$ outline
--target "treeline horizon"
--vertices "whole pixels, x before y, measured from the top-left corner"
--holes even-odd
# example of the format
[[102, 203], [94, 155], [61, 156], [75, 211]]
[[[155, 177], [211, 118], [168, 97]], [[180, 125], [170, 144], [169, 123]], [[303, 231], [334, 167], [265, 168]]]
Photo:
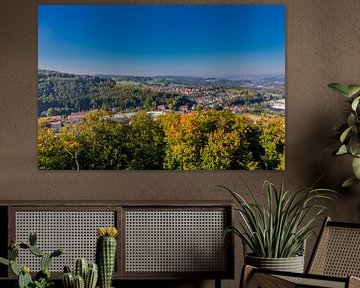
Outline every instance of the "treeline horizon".
[[111, 112], [104, 110], [94, 110], [86, 113], [84, 120], [72, 125], [66, 124], [58, 132], [52, 129], [47, 118], [38, 118], [38, 168], [42, 170], [261, 170], [285, 170], [285, 121], [283, 117], [272, 116], [255, 118], [240, 114], [234, 114], [228, 111], [204, 110], [181, 114], [175, 113], [167, 113], [154, 119], [145, 112], [141, 112], [131, 117], [116, 121]]

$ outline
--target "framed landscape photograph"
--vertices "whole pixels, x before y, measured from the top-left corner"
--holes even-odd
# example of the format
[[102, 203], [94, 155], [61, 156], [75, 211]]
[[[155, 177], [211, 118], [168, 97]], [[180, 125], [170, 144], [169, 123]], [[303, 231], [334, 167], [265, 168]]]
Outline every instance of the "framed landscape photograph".
[[285, 170], [285, 5], [38, 5], [38, 168], [42, 170]]

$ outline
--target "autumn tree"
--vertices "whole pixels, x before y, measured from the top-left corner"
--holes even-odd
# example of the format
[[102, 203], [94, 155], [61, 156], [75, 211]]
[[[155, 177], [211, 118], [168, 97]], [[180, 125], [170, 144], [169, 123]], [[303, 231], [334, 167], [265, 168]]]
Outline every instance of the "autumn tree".
[[38, 168], [42, 170], [51, 170], [72, 169], [71, 162], [71, 156], [64, 152], [63, 146], [59, 137], [59, 134], [52, 129], [49, 125], [48, 121], [39, 120], [38, 127]]

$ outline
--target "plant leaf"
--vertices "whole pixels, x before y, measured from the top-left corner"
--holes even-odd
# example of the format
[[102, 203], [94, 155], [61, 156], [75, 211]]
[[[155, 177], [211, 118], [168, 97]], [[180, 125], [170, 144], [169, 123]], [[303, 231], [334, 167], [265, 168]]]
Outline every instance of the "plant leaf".
[[339, 83], [332, 83], [328, 84], [328, 87], [332, 89], [343, 96], [350, 98], [351, 96], [350, 92], [349, 91], [347, 86], [343, 84]]
[[356, 178], [360, 180], [360, 158], [355, 157], [353, 160], [352, 165], [353, 170], [356, 177]]
[[354, 126], [356, 126], [356, 116], [352, 113], [350, 113], [347, 119], [347, 123], [349, 127]]
[[348, 85], [347, 88], [348, 91], [351, 96], [353, 96], [359, 93], [360, 91], [360, 85]]
[[348, 153], [348, 151], [346, 145], [342, 145], [337, 151], [335, 155], [343, 155]]
[[357, 97], [352, 101], [351, 106], [352, 110], [355, 111], [356, 111], [359, 104], [360, 98], [360, 96]]
[[356, 134], [355, 134], [351, 136], [349, 141], [347, 145], [348, 152], [355, 157], [356, 157], [360, 156], [360, 139], [358, 135]]
[[19, 275], [21, 271], [19, 267], [17, 266], [15, 261], [11, 261], [9, 262], [10, 266], [10, 267], [12, 271], [15, 275], [19, 276]]
[[343, 188], [347, 188], [353, 185], [358, 184], [360, 183], [360, 180], [354, 177], [353, 177], [351, 178], [350, 178], [343, 182], [342, 186]]
[[9, 265], [9, 260], [5, 258], [1, 257], [0, 258], [0, 263], [5, 265]]
[[342, 142], [343, 144], [346, 139], [348, 135], [352, 128], [353, 127], [349, 127], [345, 130], [344, 130], [340, 137], [341, 144]]

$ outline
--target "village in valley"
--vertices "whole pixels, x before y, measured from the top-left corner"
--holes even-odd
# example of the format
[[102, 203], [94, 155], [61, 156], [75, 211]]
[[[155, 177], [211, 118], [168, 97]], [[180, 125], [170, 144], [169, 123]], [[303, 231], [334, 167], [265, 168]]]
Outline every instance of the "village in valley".
[[[240, 80], [232, 80], [211, 78], [179, 77], [145, 77], [101, 75], [102, 76], [87, 76], [68, 74], [63, 75], [69, 75], [66, 81], [59, 81], [58, 85], [72, 85], [73, 78], [77, 80], [82, 77], [101, 79], [98, 81], [111, 81], [115, 89], [124, 89], [130, 87], [133, 89], [146, 89], [156, 95], [175, 95], [179, 98], [176, 102], [167, 100], [162, 102], [161, 97], [154, 102], [150, 107], [145, 107], [142, 101], [134, 101], [135, 105], [126, 105], [125, 110], [115, 106], [107, 109], [113, 112], [113, 118], [116, 122], [131, 118], [141, 111], [145, 111], [150, 117], [155, 118], [170, 112], [179, 114], [188, 113], [201, 110], [228, 110], [235, 114], [246, 114], [254, 117], [264, 115], [275, 115], [285, 117], [285, 78], [280, 76], [266, 77], [246, 77]], [[50, 107], [44, 106], [48, 109], [39, 112], [39, 117], [46, 120], [47, 125], [58, 131], [65, 125], [71, 125], [81, 122], [89, 111], [98, 107], [80, 107], [76, 110], [75, 108], [69, 110], [65, 113], [57, 107]], [[49, 81], [48, 86], [41, 90], [41, 94], [51, 90], [53, 83]], [[39, 93], [39, 101], [47, 98]], [[80, 96], [73, 95], [75, 98]], [[48, 75], [52, 75], [50, 71]]]

